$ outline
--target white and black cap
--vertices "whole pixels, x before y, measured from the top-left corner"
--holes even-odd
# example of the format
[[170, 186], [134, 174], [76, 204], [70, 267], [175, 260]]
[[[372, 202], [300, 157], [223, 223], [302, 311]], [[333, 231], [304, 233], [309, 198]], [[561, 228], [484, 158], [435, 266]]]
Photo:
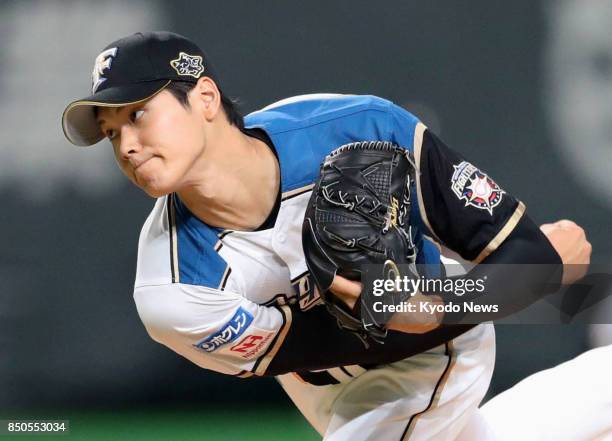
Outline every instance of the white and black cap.
[[202, 76], [209, 77], [216, 81], [214, 70], [205, 54], [195, 43], [180, 35], [169, 32], [147, 32], [134, 34], [111, 43], [96, 57], [92, 74], [92, 94], [69, 104], [64, 111], [62, 118], [63, 131], [67, 139], [72, 143], [79, 146], [88, 146], [96, 143], [105, 137], [96, 120], [94, 107], [118, 107], [145, 101], [162, 91], [172, 81], [185, 81], [195, 83]]

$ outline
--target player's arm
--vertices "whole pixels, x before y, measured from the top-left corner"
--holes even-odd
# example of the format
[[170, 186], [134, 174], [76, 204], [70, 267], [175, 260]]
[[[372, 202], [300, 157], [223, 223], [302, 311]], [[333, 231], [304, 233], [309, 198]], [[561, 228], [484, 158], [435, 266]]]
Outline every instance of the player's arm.
[[201, 286], [178, 283], [137, 287], [134, 292], [134, 298], [140, 318], [152, 339], [166, 346], [201, 367], [232, 375], [261, 375], [265, 373], [267, 360], [272, 357], [282, 342], [290, 326], [290, 312], [285, 308], [268, 308], [254, 303], [237, 294]]
[[[420, 217], [431, 235], [440, 243], [459, 254], [465, 259], [479, 264], [463, 278], [486, 279], [486, 290], [481, 293], [450, 299], [456, 303], [467, 302], [498, 305], [497, 312], [477, 315], [478, 322], [499, 318], [520, 310], [533, 303], [552, 291], [562, 281], [571, 282], [582, 276], [590, 257], [590, 246], [580, 228], [574, 224], [568, 223], [554, 225], [548, 228], [549, 239], [529, 217], [523, 204], [499, 186], [491, 177], [445, 145], [441, 140], [422, 125], [418, 125], [415, 134], [415, 158], [419, 172], [417, 178], [417, 191]], [[465, 321], [466, 317], [448, 314], [444, 320], [450, 322]], [[506, 265], [521, 264], [521, 274], [513, 274]], [[569, 270], [575, 271], [580, 263], [582, 274], [572, 274]]]
[[[446, 314], [446, 323], [467, 322], [473, 323], [503, 317], [530, 305], [551, 291], [559, 282], [570, 283], [583, 276], [590, 258], [591, 247], [581, 229], [573, 223], [565, 221], [544, 227], [545, 235], [526, 214], [524, 205], [501, 187], [488, 175], [447, 146], [421, 123], [415, 123], [413, 115], [396, 106], [390, 105], [390, 139], [403, 146], [412, 145], [417, 168], [416, 187], [418, 212], [413, 219], [436, 241], [478, 265], [463, 278], [487, 279], [485, 292], [443, 299], [455, 304], [469, 302], [473, 304], [498, 305], [490, 314], [480, 314], [476, 317], [467, 317], [461, 314]], [[436, 327], [441, 317], [427, 314], [423, 322], [413, 313], [396, 313], [388, 324], [388, 328], [414, 332], [426, 332]], [[357, 286], [352, 288], [341, 288], [340, 296], [350, 306], [360, 291]], [[516, 274], [505, 265], [521, 264], [521, 274]], [[437, 302], [439, 297], [431, 296], [426, 301]]]
[[[489, 175], [448, 147], [432, 132], [419, 124], [415, 139], [415, 159], [418, 163], [417, 190], [420, 216], [431, 235], [444, 245], [460, 254], [464, 259], [483, 264], [486, 258], [498, 250], [502, 243], [509, 241], [531, 241], [540, 249], [553, 247], [563, 264], [588, 263], [588, 257], [584, 251], [590, 251], [590, 246], [584, 236], [584, 231], [575, 224], [568, 221], [557, 224], [546, 225], [544, 234], [532, 223], [528, 226], [522, 225], [521, 221], [529, 218], [525, 205], [498, 185]], [[540, 259], [510, 257], [501, 260], [497, 256], [496, 263], [506, 260], [510, 263], [534, 263]], [[554, 264], [556, 260], [552, 255], [548, 258], [542, 257], [541, 262]], [[521, 234], [514, 234], [522, 228], [525, 236], [521, 239]], [[573, 282], [572, 278], [566, 278], [564, 282]]]
[[[496, 251], [505, 240], [519, 240], [510, 236], [522, 218], [528, 218], [525, 206], [487, 175], [491, 182], [472, 182], [470, 170], [465, 163], [478, 166], [450, 148], [411, 114], [399, 106], [389, 103], [388, 111], [389, 121], [388, 139], [402, 146], [412, 146], [419, 173], [416, 178], [419, 215], [430, 235], [440, 243], [457, 252], [465, 259], [480, 263], [489, 255]], [[580, 265], [585, 269], [590, 260], [591, 245], [587, 241], [583, 229], [569, 220], [542, 226], [542, 231], [561, 259], [564, 266], [563, 283], [572, 283], [585, 274], [572, 272]], [[485, 201], [478, 197], [478, 187], [482, 190], [491, 190], [490, 198]], [[539, 235], [538, 246], [546, 248], [544, 237]], [[482, 177], [482, 170], [477, 169]]]
[[315, 370], [354, 364], [377, 364], [396, 361], [437, 346], [459, 335], [472, 327], [468, 325], [443, 327], [424, 338], [418, 336], [392, 332], [384, 345], [373, 345], [367, 348], [351, 333], [341, 330], [323, 307], [316, 307], [303, 313], [297, 306], [262, 306], [249, 301], [240, 295], [198, 286], [175, 283], [166, 285], [138, 287], [135, 291], [134, 296], [139, 315], [151, 337], [201, 367], [241, 377], [278, 375], [289, 372]]

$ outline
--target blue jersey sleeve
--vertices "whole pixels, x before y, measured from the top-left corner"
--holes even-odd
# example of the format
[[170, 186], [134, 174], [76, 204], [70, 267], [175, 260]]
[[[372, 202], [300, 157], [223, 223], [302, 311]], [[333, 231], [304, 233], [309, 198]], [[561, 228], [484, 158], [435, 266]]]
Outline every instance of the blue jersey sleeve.
[[416, 128], [420, 122], [417, 117], [412, 114], [405, 109], [390, 102], [389, 109], [389, 119], [390, 137], [392, 141], [400, 146], [412, 151], [414, 150], [414, 146], [415, 132]]

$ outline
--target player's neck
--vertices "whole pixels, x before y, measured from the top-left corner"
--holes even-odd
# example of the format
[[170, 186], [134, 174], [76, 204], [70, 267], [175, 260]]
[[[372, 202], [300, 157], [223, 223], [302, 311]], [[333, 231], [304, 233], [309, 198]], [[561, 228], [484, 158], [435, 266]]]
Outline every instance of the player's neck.
[[178, 193], [180, 198], [197, 217], [209, 225], [236, 230], [254, 230], [264, 222], [274, 206], [280, 182], [280, 173], [278, 163], [272, 151], [264, 142], [245, 134], [234, 126], [225, 125], [210, 132], [204, 154], [194, 166], [193, 175]]

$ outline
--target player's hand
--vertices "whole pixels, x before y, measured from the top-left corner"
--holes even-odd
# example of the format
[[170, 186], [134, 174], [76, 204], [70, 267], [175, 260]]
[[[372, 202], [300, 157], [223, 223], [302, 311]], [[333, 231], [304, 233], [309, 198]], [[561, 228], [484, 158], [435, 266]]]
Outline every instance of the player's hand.
[[586, 274], [590, 261], [592, 249], [592, 245], [587, 239], [584, 229], [572, 221], [568, 220], [560, 220], [550, 224], [544, 224], [540, 226], [541, 231], [545, 234], [548, 239], [561, 258], [564, 266], [562, 284], [570, 284], [576, 282]]
[[[435, 313], [425, 312], [421, 310], [420, 303], [439, 304], [444, 304], [438, 296], [427, 296], [427, 298], [418, 292], [417, 294], [405, 302], [410, 303], [415, 305], [415, 312], [398, 312], [394, 314], [386, 325], [387, 329], [414, 334], [420, 334], [428, 332], [438, 327], [442, 320], [443, 313]], [[352, 281], [341, 276], [336, 275], [333, 280], [330, 290], [337, 298], [341, 300], [353, 311], [358, 300], [362, 290], [363, 286], [360, 282]]]
[[339, 299], [343, 301], [351, 310], [353, 310], [364, 286], [359, 282], [353, 281], [337, 275], [334, 278], [330, 287], [330, 291]]
[[414, 305], [415, 312], [396, 312], [387, 323], [386, 328], [389, 329], [411, 334], [422, 334], [435, 329], [439, 326], [443, 319], [444, 313], [435, 311], [432, 313], [428, 308], [424, 309], [421, 307], [427, 305], [427, 306], [444, 305], [440, 297], [436, 296], [425, 296], [419, 292], [417, 293], [405, 302], [405, 303]]

